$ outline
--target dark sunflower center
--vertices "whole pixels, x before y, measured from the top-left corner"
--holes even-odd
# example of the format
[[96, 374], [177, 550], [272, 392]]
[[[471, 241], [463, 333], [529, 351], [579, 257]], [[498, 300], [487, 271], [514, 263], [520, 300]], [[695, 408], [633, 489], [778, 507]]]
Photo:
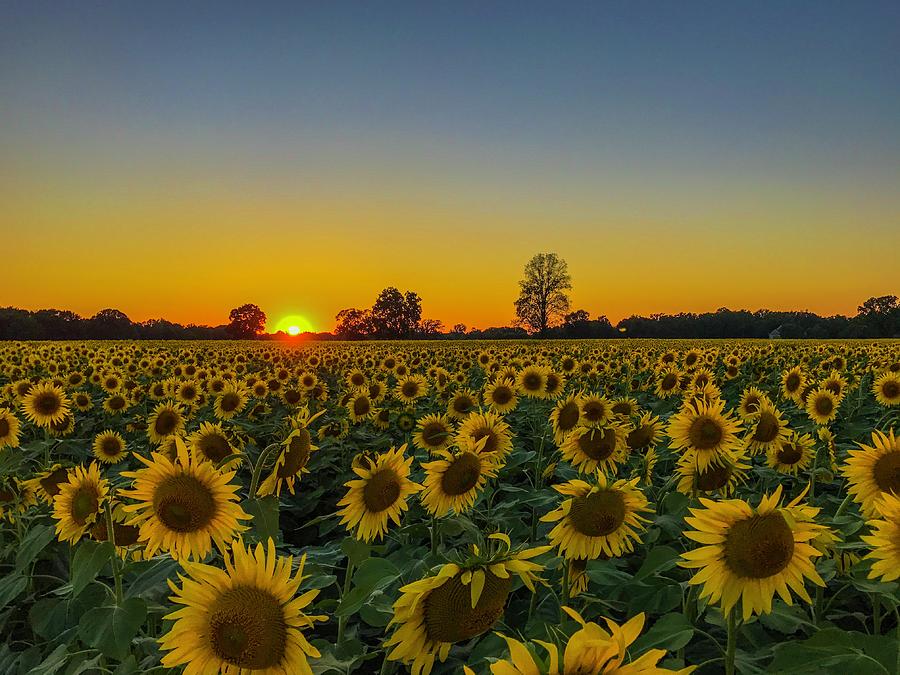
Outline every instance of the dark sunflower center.
[[227, 439], [219, 433], [208, 433], [201, 438], [199, 442], [199, 447], [202, 454], [210, 461], [217, 463], [226, 457], [231, 453], [231, 448]]
[[892, 380], [888, 380], [882, 384], [881, 392], [883, 397], [889, 400], [892, 400], [900, 396], [900, 383]]
[[306, 466], [311, 454], [311, 440], [309, 432], [305, 429], [300, 429], [298, 434], [292, 438], [284, 455], [284, 460], [282, 465], [277, 468], [277, 476], [280, 478], [285, 478], [296, 475], [302, 468]]
[[60, 484], [66, 481], [67, 477], [67, 470], [63, 468], [59, 468], [54, 470], [44, 478], [40, 479], [39, 483], [45, 492], [52, 497], [56, 495], [60, 492]]
[[115, 457], [121, 452], [122, 446], [117, 437], [105, 437], [101, 443], [100, 449], [103, 454], [110, 457]]
[[89, 517], [98, 513], [99, 509], [99, 500], [98, 495], [92, 487], [84, 486], [77, 490], [72, 499], [71, 506], [71, 515], [74, 521], [80, 525], [84, 525]]
[[365, 379], [363, 375], [359, 374], [354, 374], [351, 378], [351, 383], [355, 386], [361, 386], [365, 383]]
[[575, 427], [580, 417], [580, 411], [578, 406], [574, 401], [570, 401], [561, 407], [557, 419], [559, 428], [563, 431], [569, 431]]
[[674, 374], [670, 373], [663, 377], [662, 384], [662, 390], [668, 390], [673, 389], [676, 385], [678, 381], [678, 377]]
[[589, 537], [606, 536], [616, 531], [624, 521], [626, 513], [626, 507], [623, 497], [618, 491], [610, 490], [604, 490], [579, 497], [574, 497], [569, 513], [569, 519], [572, 526], [578, 533]]
[[453, 408], [457, 413], [466, 414], [470, 412], [474, 404], [471, 398], [464, 396], [459, 396], [453, 400]]
[[543, 385], [542, 377], [537, 373], [528, 373], [523, 379], [523, 387], [529, 391], [535, 391], [540, 390]]
[[368, 414], [371, 409], [371, 404], [368, 398], [364, 396], [356, 398], [353, 402], [353, 406], [354, 414], [358, 416], [362, 416]]
[[732, 468], [729, 466], [722, 466], [714, 464], [710, 464], [704, 471], [700, 471], [696, 477], [696, 485], [698, 490], [705, 492], [711, 492], [720, 489], [726, 486], [732, 474]]
[[385, 468], [373, 474], [367, 482], [363, 490], [363, 500], [368, 511], [377, 513], [385, 510], [394, 505], [400, 495], [401, 489], [399, 476], [393, 469]]
[[10, 432], [11, 428], [8, 420], [4, 418], [0, 418], [0, 438], [5, 438]]
[[464, 494], [475, 487], [481, 472], [481, 461], [474, 453], [466, 452], [453, 459], [442, 477], [441, 483], [442, 491], [448, 495], [455, 496]]
[[497, 386], [492, 393], [492, 398], [493, 402], [500, 405], [504, 405], [510, 402], [513, 397], [513, 392], [508, 386]]
[[716, 447], [721, 441], [723, 437], [723, 431], [720, 425], [712, 418], [706, 416], [702, 416], [693, 421], [689, 429], [688, 434], [691, 445], [696, 448], [702, 450], [709, 450]]
[[[140, 528], [136, 526], [131, 526], [116, 522], [114, 522], [113, 527], [116, 546], [127, 547], [136, 544], [138, 540]], [[91, 537], [96, 541], [105, 542], [108, 538], [108, 532], [105, 520], [101, 520], [91, 528]]]
[[642, 425], [629, 432], [626, 438], [627, 445], [633, 450], [637, 450], [645, 448], [649, 446], [653, 439], [653, 427], [649, 425]]
[[603, 419], [606, 413], [606, 407], [602, 402], [596, 401], [589, 401], [584, 406], [582, 411], [586, 419], [591, 422], [597, 422]]
[[223, 395], [220, 400], [220, 406], [223, 411], [230, 412], [236, 411], [240, 404], [240, 398], [237, 394], [229, 392]]
[[285, 400], [288, 404], [293, 405], [299, 402], [302, 398], [302, 393], [294, 389], [285, 390], [284, 397]]
[[612, 412], [618, 415], [629, 416], [631, 413], [631, 405], [627, 402], [616, 402], [612, 407]]
[[814, 405], [816, 412], [820, 415], [827, 416], [832, 413], [834, 406], [831, 398], [826, 396], [820, 396], [816, 398]]
[[759, 407], [760, 401], [758, 397], [752, 396], [748, 397], [745, 403], [745, 410], [748, 412], [753, 413], [757, 411]]
[[900, 451], [895, 451], [886, 453], [877, 460], [873, 467], [873, 477], [881, 492], [893, 492], [900, 493]]
[[439, 446], [443, 444], [448, 435], [448, 429], [442, 422], [429, 422], [422, 428], [422, 437], [426, 445], [433, 446]]
[[254, 587], [240, 586], [227, 591], [214, 602], [209, 612], [209, 638], [212, 649], [219, 658], [238, 667], [250, 670], [261, 670], [277, 666], [281, 661], [285, 652], [288, 628], [285, 621], [283, 608], [279, 600], [266, 591]]
[[51, 392], [39, 393], [35, 398], [33, 404], [36, 411], [42, 415], [53, 415], [61, 408], [61, 401], [55, 393]]
[[772, 441], [777, 437], [780, 430], [780, 426], [775, 415], [769, 412], [764, 412], [760, 414], [752, 440], [762, 443], [768, 443]]
[[88, 405], [90, 401], [86, 395], [82, 394], [78, 394], [75, 398], [76, 404], [82, 407]]
[[162, 410], [154, 422], [154, 429], [157, 434], [161, 436], [166, 436], [172, 434], [177, 427], [179, 416], [171, 410]]
[[616, 447], [616, 435], [613, 429], [607, 428], [605, 429], [594, 429], [580, 436], [578, 440], [578, 447], [583, 453], [592, 459], [600, 461], [606, 459], [612, 455]]
[[802, 451], [796, 444], [789, 442], [785, 442], [781, 447], [777, 454], [777, 461], [781, 464], [788, 465], [792, 465], [800, 461], [802, 457]]
[[496, 451], [499, 444], [496, 434], [490, 428], [482, 428], [475, 430], [472, 434], [472, 438], [476, 442], [486, 438], [483, 450], [483, 452], [488, 453]]
[[757, 579], [761, 579], [773, 576], [787, 568], [793, 556], [795, 544], [792, 531], [781, 514], [776, 512], [764, 515], [755, 515], [735, 523], [730, 527], [724, 543], [725, 561], [730, 570], [740, 577]]
[[165, 478], [156, 489], [153, 496], [153, 504], [156, 515], [168, 529], [178, 532], [193, 532], [201, 529], [211, 521], [216, 512], [216, 503], [210, 490], [196, 478], [185, 474]]
[[196, 389], [191, 386], [187, 386], [182, 389], [182, 397], [186, 399], [190, 400], [196, 397], [197, 393]]
[[109, 408], [113, 410], [120, 410], [124, 408], [126, 402], [124, 397], [117, 395], [110, 397], [108, 404]]
[[800, 384], [800, 376], [795, 373], [791, 373], [787, 378], [785, 382], [786, 389], [791, 392], [795, 391], [799, 388]]
[[489, 630], [502, 615], [511, 586], [511, 578], [502, 579], [485, 568], [485, 583], [476, 606], [472, 608], [470, 586], [462, 584], [459, 576], [448, 579], [445, 583], [430, 592], [424, 602], [424, 619], [427, 637], [434, 642], [456, 643], [466, 641]]
[[418, 384], [414, 382], [407, 382], [402, 385], [402, 390], [403, 394], [407, 397], [412, 397], [416, 395], [418, 391]]

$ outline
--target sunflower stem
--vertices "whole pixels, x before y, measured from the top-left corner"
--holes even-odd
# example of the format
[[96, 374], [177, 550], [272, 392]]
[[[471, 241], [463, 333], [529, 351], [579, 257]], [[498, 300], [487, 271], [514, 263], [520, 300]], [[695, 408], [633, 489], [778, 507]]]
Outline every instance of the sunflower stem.
[[813, 621], [816, 626], [820, 626], [822, 619], [824, 595], [824, 588], [816, 585], [813, 609]]
[[881, 634], [881, 616], [880, 599], [878, 594], [873, 593], [871, 597], [872, 601], [873, 628], [873, 632], [876, 636]]
[[116, 549], [115, 536], [111, 505], [108, 499], [105, 505], [105, 515], [108, 541], [112, 544], [112, 549], [110, 562], [114, 579], [116, 603], [119, 607], [123, 600], [123, 593], [121, 573], [118, 556]]
[[560, 608], [560, 622], [563, 621], [566, 615], [562, 608], [569, 605], [569, 561], [564, 559], [563, 564], [562, 589]]
[[737, 615], [734, 607], [728, 612], [727, 623], [727, 643], [725, 659], [725, 669], [726, 675], [734, 675], [735, 671], [736, 637]]
[[[353, 563], [350, 557], [348, 555], [347, 560], [346, 571], [341, 594], [341, 601], [343, 602], [349, 592], [354, 569]], [[338, 627], [337, 644], [341, 645], [343, 642], [347, 618], [345, 614], [338, 617]]]
[[438, 524], [436, 516], [432, 516], [431, 521], [430, 533], [431, 541], [431, 551], [432, 555], [436, 555], [438, 547]]
[[255, 499], [258, 485], [265, 462], [272, 451], [272, 450], [280, 447], [280, 443], [273, 443], [268, 446], [261, 452], [253, 471], [250, 487], [249, 496], [250, 499]]
[[852, 496], [849, 492], [842, 501], [834, 515], [834, 518], [837, 518], [843, 514], [850, 502], [852, 498]]

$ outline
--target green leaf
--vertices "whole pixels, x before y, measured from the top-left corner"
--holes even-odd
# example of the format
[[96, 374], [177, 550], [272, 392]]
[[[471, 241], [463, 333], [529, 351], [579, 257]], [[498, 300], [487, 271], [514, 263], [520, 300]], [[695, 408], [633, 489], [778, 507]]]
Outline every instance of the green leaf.
[[28, 580], [26, 576], [16, 573], [14, 573], [0, 578], [0, 610], [26, 590]]
[[659, 572], [674, 568], [680, 556], [679, 551], [667, 546], [659, 546], [650, 550], [646, 556], [643, 563], [640, 568], [634, 576], [634, 580], [640, 581], [649, 577]]
[[789, 606], [780, 600], [776, 600], [773, 604], [772, 612], [767, 614], [760, 615], [759, 620], [766, 628], [786, 634], [791, 634], [795, 633], [804, 625], [810, 625], [810, 618], [804, 609], [797, 605]]
[[47, 525], [39, 525], [31, 528], [26, 535], [19, 546], [16, 556], [16, 571], [23, 571], [48, 545], [54, 538], [54, 527]]
[[78, 595], [89, 583], [93, 581], [104, 566], [109, 563], [111, 556], [115, 554], [114, 546], [109, 542], [100, 543], [89, 540], [84, 540], [78, 546], [73, 557], [70, 572], [70, 579], [73, 597]]
[[893, 664], [884, 665], [868, 654], [864, 646], [863, 635], [835, 628], [821, 629], [807, 640], [782, 642], [774, 647], [775, 656], [769, 668], [770, 672], [789, 674], [836, 673], [892, 673]]
[[368, 558], [371, 553], [371, 546], [352, 537], [347, 537], [341, 543], [341, 549], [345, 554], [349, 560], [354, 566], [358, 566], [364, 559]]
[[40, 664], [27, 671], [27, 675], [51, 675], [61, 669], [66, 663], [69, 656], [66, 644], [61, 644], [54, 649]]
[[277, 542], [280, 535], [279, 524], [279, 504], [278, 499], [274, 494], [262, 498], [246, 500], [242, 504], [245, 511], [252, 516], [252, 536], [256, 541], [265, 542], [270, 538]]
[[687, 645], [693, 637], [694, 627], [684, 614], [678, 613], [670, 613], [659, 618], [650, 629], [643, 633], [630, 648], [636, 656], [652, 649], [664, 649], [668, 651], [675, 651]]
[[160, 591], [164, 594], [168, 592], [166, 580], [173, 577], [179, 564], [168, 556], [164, 556], [132, 564], [129, 571], [137, 571], [136, 576], [126, 575], [125, 582], [126, 589], [125, 598], [136, 597], [143, 597], [150, 595], [152, 591]]
[[130, 653], [132, 640], [146, 618], [147, 610], [145, 602], [138, 598], [129, 598], [120, 605], [107, 605], [90, 610], [84, 614], [79, 622], [79, 635], [84, 642], [100, 651], [107, 657], [122, 660]]
[[400, 570], [388, 560], [376, 558], [369, 558], [362, 562], [353, 579], [354, 586], [342, 599], [334, 613], [338, 616], [348, 616], [356, 613], [370, 598], [375, 591], [379, 591], [394, 582], [400, 575]]

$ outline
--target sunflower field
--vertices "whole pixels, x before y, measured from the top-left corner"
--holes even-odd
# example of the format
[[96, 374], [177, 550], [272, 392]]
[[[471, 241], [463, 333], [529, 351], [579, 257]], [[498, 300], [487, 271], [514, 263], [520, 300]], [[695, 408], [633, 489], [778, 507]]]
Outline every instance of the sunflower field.
[[159, 673], [586, 675], [598, 673], [900, 673], [900, 341], [619, 341], [281, 343], [261, 342], [0, 342], [0, 674]]

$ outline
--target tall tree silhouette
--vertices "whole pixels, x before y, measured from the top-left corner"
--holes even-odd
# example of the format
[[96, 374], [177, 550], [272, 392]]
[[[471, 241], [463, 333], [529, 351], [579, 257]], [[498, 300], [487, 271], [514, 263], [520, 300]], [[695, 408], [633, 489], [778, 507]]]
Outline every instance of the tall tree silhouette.
[[515, 304], [518, 323], [532, 331], [544, 335], [548, 327], [557, 323], [569, 308], [569, 299], [566, 291], [571, 290], [572, 286], [566, 262], [554, 253], [540, 253], [531, 258], [524, 268], [524, 279], [520, 281], [520, 294]]
[[243, 339], [255, 337], [264, 331], [267, 317], [265, 313], [255, 304], [246, 304], [231, 310], [229, 317], [230, 322], [228, 326], [228, 332], [235, 337]]

